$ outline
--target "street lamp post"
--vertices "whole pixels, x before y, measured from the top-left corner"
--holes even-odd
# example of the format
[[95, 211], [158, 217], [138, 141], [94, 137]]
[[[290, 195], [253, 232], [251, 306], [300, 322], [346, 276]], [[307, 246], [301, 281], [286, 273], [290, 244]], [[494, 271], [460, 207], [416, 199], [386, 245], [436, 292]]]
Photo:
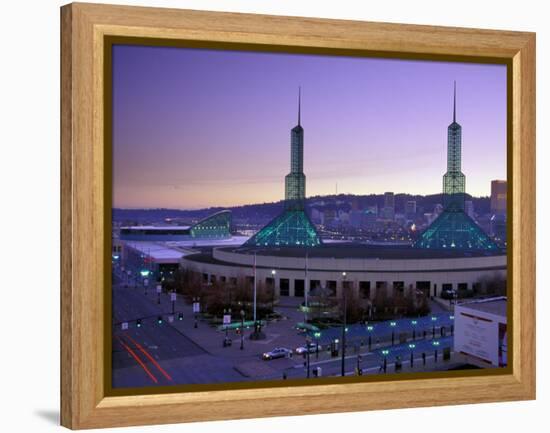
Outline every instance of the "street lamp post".
[[346, 340], [347, 313], [347, 304], [346, 287], [347, 289], [346, 280], [347, 275], [346, 272], [342, 272], [343, 284], [342, 288], [343, 298], [343, 310], [344, 308], [343, 314], [342, 337], [342, 344], [341, 367], [341, 376], [345, 376], [345, 362]]
[[194, 328], [198, 328], [198, 312], [200, 304], [200, 298], [198, 297], [194, 297], [193, 299], [193, 303], [194, 321]]
[[275, 296], [276, 278], [276, 270], [272, 269], [271, 272], [273, 282], [272, 289], [272, 314], [274, 311], [274, 302]]
[[173, 315], [175, 312], [175, 306], [176, 298], [176, 294], [175, 290], [172, 290], [171, 295], [172, 313]]
[[126, 276], [127, 274], [126, 282], [126, 286], [129, 287], [130, 285], [131, 270], [127, 270]]
[[360, 363], [362, 358], [361, 357], [360, 351], [360, 347], [356, 346], [357, 360], [357, 364], [356, 368], [357, 370], [357, 375], [361, 375], [362, 374], [361, 369]]
[[240, 312], [241, 320], [241, 341], [240, 350], [243, 350], [244, 348], [244, 321], [245, 313], [243, 309], [242, 308]]
[[307, 377], [309, 380], [310, 376], [310, 348], [311, 340], [308, 335], [308, 337], [306, 339], [306, 354], [307, 372]]
[[439, 346], [439, 341], [433, 341], [433, 343], [432, 343], [435, 348], [434, 355], [434, 362], [437, 362], [438, 360], [438, 350], [437, 350]]
[[[226, 323], [225, 325], [225, 337], [226, 341], [228, 337], [228, 327]], [[229, 311], [229, 315], [231, 310], [224, 309], [223, 313], [224, 315], [224, 316], [228, 314]]]
[[316, 340], [316, 359], [318, 359], [319, 355], [319, 339], [321, 335], [320, 332], [316, 332], [314, 335]]
[[305, 261], [305, 269], [304, 290], [304, 323], [307, 323], [308, 317], [308, 292], [309, 288], [308, 275], [308, 253], [306, 248]]
[[[228, 329], [229, 323], [225, 323], [224, 324], [225, 328], [225, 332], [224, 347], [227, 345], [228, 345]], [[229, 309], [224, 309], [223, 313], [224, 315], [224, 320], [226, 315], [229, 315], [229, 320], [230, 322], [231, 314], [231, 308], [227, 308]], [[225, 322], [225, 320], [223, 321]]]
[[410, 353], [410, 366], [412, 369], [414, 362], [414, 351], [415, 345], [416, 344], [412, 343], [410, 345], [409, 343]]
[[390, 322], [390, 325], [392, 329], [391, 343], [393, 347], [394, 344], [395, 338], [395, 329], [396, 323], [397, 322], [394, 321]]
[[386, 373], [387, 369], [387, 356], [389, 353], [389, 351], [387, 350], [382, 350], [382, 354], [384, 355], [383, 362], [383, 372]]
[[368, 341], [368, 349], [369, 353], [371, 351], [372, 339], [372, 335], [371, 335], [374, 328], [372, 325], [367, 326], [367, 328], [369, 332]]
[[256, 332], [257, 326], [257, 282], [256, 261], [256, 252], [254, 253], [253, 274], [253, 280], [254, 278], [253, 285], [253, 316], [254, 328]]
[[160, 305], [161, 301], [162, 284], [158, 284], [156, 288], [157, 292], [157, 304]]

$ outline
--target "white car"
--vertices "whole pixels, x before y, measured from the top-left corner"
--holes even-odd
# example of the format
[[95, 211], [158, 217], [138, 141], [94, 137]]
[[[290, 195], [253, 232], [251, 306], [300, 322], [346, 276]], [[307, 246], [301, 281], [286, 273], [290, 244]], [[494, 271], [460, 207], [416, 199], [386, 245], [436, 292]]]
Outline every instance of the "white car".
[[[309, 343], [306, 349], [306, 346], [302, 346], [295, 349], [295, 353], [299, 355], [301, 355], [306, 354], [309, 350], [309, 353], [315, 353], [317, 350], [317, 345], [314, 343]], [[319, 351], [321, 349], [320, 345], [319, 347]]]
[[276, 348], [271, 351], [263, 353], [262, 358], [264, 360], [270, 360], [278, 358], [288, 358], [292, 357], [292, 352], [290, 349], [284, 348]]

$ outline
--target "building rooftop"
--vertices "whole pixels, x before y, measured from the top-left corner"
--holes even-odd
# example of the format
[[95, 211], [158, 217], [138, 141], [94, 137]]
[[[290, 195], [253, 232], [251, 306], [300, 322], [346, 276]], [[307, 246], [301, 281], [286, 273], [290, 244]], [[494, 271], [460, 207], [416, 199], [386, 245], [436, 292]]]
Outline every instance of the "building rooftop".
[[[415, 248], [409, 245], [375, 245], [352, 243], [337, 243], [325, 244], [312, 248], [307, 249], [308, 257], [313, 258], [349, 258], [372, 259], [423, 259], [446, 258], [461, 258], [476, 257], [499, 256], [507, 254], [502, 250], [462, 250], [450, 248], [442, 249], [429, 249]], [[263, 247], [245, 246], [225, 250], [232, 251], [244, 254], [253, 254], [270, 256], [289, 257], [304, 257], [306, 249], [302, 247]]]
[[498, 297], [494, 298], [490, 298], [460, 303], [459, 306], [473, 310], [487, 313], [504, 317], [508, 316], [507, 315], [507, 297]]
[[168, 230], [175, 231], [184, 231], [188, 230], [191, 226], [175, 226], [171, 225], [163, 226], [147, 226], [143, 225], [145, 226], [133, 226], [121, 227], [120, 230], [134, 230], [139, 231], [143, 230], [156, 231], [154, 230], [160, 231], [164, 231]]
[[158, 262], [166, 262], [171, 261], [176, 262], [184, 256], [191, 254], [195, 254], [202, 249], [211, 249], [212, 247], [229, 246], [238, 246], [245, 242], [248, 238], [247, 236], [234, 236], [227, 239], [193, 239], [182, 241], [168, 241], [164, 242], [146, 241], [125, 241], [126, 246], [138, 251], [152, 258]]
[[127, 242], [126, 246], [142, 253], [158, 262], [176, 262], [184, 256], [192, 253], [195, 251], [189, 250], [187, 251], [170, 247], [165, 244], [152, 242]]

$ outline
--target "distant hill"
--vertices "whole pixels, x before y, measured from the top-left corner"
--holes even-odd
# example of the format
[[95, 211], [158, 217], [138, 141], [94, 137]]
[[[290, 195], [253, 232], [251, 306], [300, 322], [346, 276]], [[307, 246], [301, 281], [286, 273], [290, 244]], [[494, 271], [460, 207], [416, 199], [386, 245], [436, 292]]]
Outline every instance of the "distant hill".
[[[234, 220], [249, 220], [259, 222], [270, 220], [283, 210], [283, 201], [269, 203], [253, 204], [230, 207], [214, 207], [195, 210], [159, 209], [113, 209], [113, 220], [125, 223], [134, 223], [143, 224], [149, 222], [171, 219], [176, 220], [181, 223], [192, 223], [213, 213], [226, 209], [232, 210]], [[309, 197], [306, 201], [306, 206], [310, 209], [314, 207], [320, 210], [329, 209], [348, 211], [352, 209], [362, 209], [376, 205], [380, 208], [384, 206], [384, 194], [378, 194], [362, 195], [340, 194], [339, 195], [319, 196]], [[397, 213], [403, 213], [406, 201], [416, 200], [418, 213], [425, 213], [432, 212], [436, 204], [442, 203], [442, 194], [425, 195], [395, 194], [395, 207]], [[468, 195], [466, 199], [473, 201], [475, 212], [479, 214], [486, 214], [490, 212], [490, 197], [472, 197]]]

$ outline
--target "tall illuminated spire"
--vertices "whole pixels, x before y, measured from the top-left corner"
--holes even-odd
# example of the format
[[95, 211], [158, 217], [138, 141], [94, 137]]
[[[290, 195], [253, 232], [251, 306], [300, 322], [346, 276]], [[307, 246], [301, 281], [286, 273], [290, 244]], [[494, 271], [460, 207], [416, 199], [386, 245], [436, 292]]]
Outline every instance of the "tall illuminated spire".
[[443, 178], [444, 207], [450, 210], [463, 210], [465, 197], [465, 177], [461, 170], [461, 125], [456, 122], [456, 82], [455, 80], [453, 95], [453, 122], [448, 126], [447, 145], [447, 170]]
[[454, 81], [454, 90], [453, 107], [453, 123], [456, 123], [456, 81]]
[[299, 86], [298, 104], [298, 126], [300, 126], [301, 122], [300, 123], [301, 119], [301, 86]]
[[303, 172], [303, 154], [304, 130], [301, 124], [301, 87], [299, 87], [298, 102], [298, 123], [291, 131], [291, 145], [290, 172], [285, 178], [285, 205], [287, 209], [300, 210], [304, 210], [305, 190], [305, 176]]
[[314, 248], [323, 244], [315, 227], [309, 218], [305, 210], [305, 176], [303, 172], [303, 156], [304, 130], [301, 124], [301, 87], [299, 87], [298, 98], [298, 124], [291, 129], [290, 164], [290, 172], [285, 178], [285, 200], [284, 211], [265, 226], [247, 241], [243, 246], [278, 247], [285, 246]]
[[464, 212], [465, 202], [465, 176], [461, 171], [461, 125], [456, 122], [456, 80], [453, 91], [453, 120], [447, 130], [447, 170], [443, 177], [443, 190], [444, 210], [423, 232], [413, 245], [417, 248], [475, 250], [496, 250], [500, 249], [496, 244], [477, 224], [473, 219]]

